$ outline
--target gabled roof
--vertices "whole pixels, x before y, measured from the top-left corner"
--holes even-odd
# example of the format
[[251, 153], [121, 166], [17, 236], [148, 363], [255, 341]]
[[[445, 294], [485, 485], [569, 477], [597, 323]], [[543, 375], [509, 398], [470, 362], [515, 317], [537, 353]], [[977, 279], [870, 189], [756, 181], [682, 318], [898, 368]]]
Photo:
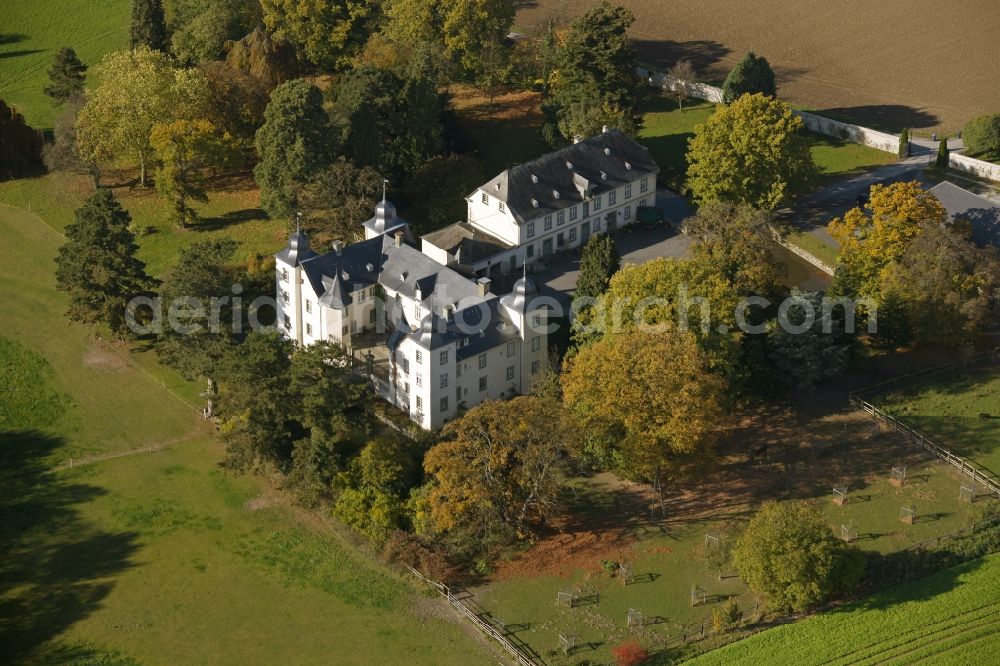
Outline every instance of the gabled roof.
[[463, 306], [483, 302], [476, 284], [452, 269], [438, 263], [418, 250], [404, 243], [397, 245], [395, 239], [388, 236], [378, 236], [344, 247], [339, 255], [333, 251], [302, 261], [302, 268], [310, 284], [322, 303], [336, 307], [335, 303], [349, 303], [350, 292], [360, 287], [379, 284], [419, 302], [423, 308], [441, 314], [460, 301]]
[[990, 244], [1000, 247], [1000, 205], [947, 181], [943, 181], [929, 190], [933, 194], [940, 200], [952, 219], [961, 218], [967, 220], [973, 226], [973, 239], [978, 245], [983, 246]]
[[602, 193], [656, 172], [660, 170], [648, 150], [621, 130], [613, 129], [548, 154], [530, 162], [510, 168], [489, 181], [479, 189], [505, 203], [515, 219], [522, 223], [530, 219], [579, 204], [588, 196]]

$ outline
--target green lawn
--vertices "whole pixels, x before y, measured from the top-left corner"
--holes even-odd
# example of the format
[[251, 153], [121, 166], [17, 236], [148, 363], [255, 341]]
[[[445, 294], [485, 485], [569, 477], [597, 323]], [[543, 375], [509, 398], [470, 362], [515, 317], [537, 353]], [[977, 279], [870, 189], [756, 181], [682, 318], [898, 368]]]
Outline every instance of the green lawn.
[[[354, 548], [326, 522], [290, 506], [284, 496], [256, 477], [228, 475], [217, 467], [223, 453], [213, 430], [191, 407], [116, 353], [95, 342], [88, 329], [65, 322], [63, 297], [53, 289], [53, 256], [62, 238], [34, 214], [0, 206], [0, 295], [9, 315], [0, 320], [0, 481], [4, 490], [0, 503], [4, 528], [0, 550], [0, 661], [5, 663], [168, 664], [377, 663], [487, 663], [483, 648], [402, 580]], [[170, 448], [62, 470], [55, 466], [73, 456], [163, 444]], [[122, 352], [146, 368], [151, 360], [137, 352]]]
[[0, 5], [0, 98], [19, 109], [25, 116], [28, 124], [39, 129], [50, 129], [58, 112], [41, 90], [48, 83], [47, 72], [59, 47], [69, 46], [75, 49], [79, 58], [90, 67], [97, 64], [105, 53], [127, 47], [128, 25], [131, 2], [127, 0], [62, 0], [55, 2], [24, 0], [4, 0]]
[[839, 249], [829, 245], [819, 238], [805, 231], [793, 231], [786, 236], [785, 240], [794, 245], [812, 254], [825, 262], [830, 266], [835, 267], [839, 254]]
[[942, 444], [986, 467], [996, 473], [1000, 473], [1000, 368], [994, 365], [935, 376], [871, 400], [887, 411], [903, 419]]
[[1000, 591], [1000, 555], [995, 555], [940, 572], [930, 577], [897, 587], [857, 603], [796, 623], [777, 627], [686, 662], [692, 666], [744, 664], [828, 664], [925, 663], [957, 665], [994, 663], [1000, 644], [1000, 603], [995, 600]]
[[[689, 140], [694, 134], [695, 127], [709, 118], [715, 109], [713, 104], [697, 100], [690, 100], [683, 111], [678, 109], [675, 101], [664, 97], [654, 98], [647, 105], [643, 115], [643, 126], [639, 133], [639, 139], [651, 152], [662, 170], [662, 179], [670, 188], [678, 191], [682, 188], [687, 169], [686, 155]], [[814, 133], [809, 133], [813, 158], [823, 177], [838, 177], [870, 167], [892, 163], [898, 159], [894, 155], [863, 146], [842, 141]]]
[[[282, 220], [269, 220], [259, 208], [259, 195], [249, 179], [225, 184], [227, 190], [209, 190], [209, 203], [196, 207], [203, 219], [199, 224], [189, 229], [179, 229], [166, 218], [166, 206], [154, 190], [125, 187], [115, 187], [115, 195], [131, 215], [140, 250], [139, 257], [147, 263], [148, 270], [155, 276], [161, 276], [175, 263], [179, 250], [198, 240], [226, 237], [239, 241], [236, 260], [242, 261], [250, 254], [268, 255], [280, 249], [287, 241], [287, 223]], [[92, 191], [88, 178], [58, 173], [40, 177], [0, 182], [0, 203], [29, 210], [38, 215], [55, 230], [60, 232], [74, 219], [74, 211]]]

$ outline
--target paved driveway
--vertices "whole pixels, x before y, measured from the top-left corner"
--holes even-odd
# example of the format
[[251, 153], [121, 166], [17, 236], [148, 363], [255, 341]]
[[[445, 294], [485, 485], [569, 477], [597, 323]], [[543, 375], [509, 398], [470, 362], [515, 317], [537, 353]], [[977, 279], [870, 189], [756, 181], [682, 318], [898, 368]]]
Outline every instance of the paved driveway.
[[[672, 223], [649, 230], [616, 231], [615, 238], [623, 264], [639, 264], [658, 257], [679, 258], [685, 256], [692, 240], [677, 230], [677, 225], [692, 213], [685, 199], [666, 190], [658, 190], [657, 195], [657, 204], [666, 219]], [[575, 288], [579, 273], [579, 256], [563, 255], [548, 259], [546, 269], [535, 272], [532, 276], [539, 288], [541, 294], [553, 297], [568, 307]]]

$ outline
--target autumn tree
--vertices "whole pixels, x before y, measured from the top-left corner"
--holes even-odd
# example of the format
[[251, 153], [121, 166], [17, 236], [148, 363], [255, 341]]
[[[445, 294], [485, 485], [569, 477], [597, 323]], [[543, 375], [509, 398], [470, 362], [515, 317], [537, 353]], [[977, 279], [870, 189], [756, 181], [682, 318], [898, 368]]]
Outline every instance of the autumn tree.
[[199, 69], [205, 78], [207, 86], [206, 115], [222, 132], [230, 134], [246, 152], [252, 150], [256, 131], [264, 122], [264, 114], [269, 98], [268, 87], [264, 82], [239, 69], [230, 67], [225, 62], [217, 61], [203, 66]]
[[198, 222], [199, 216], [192, 206], [192, 202], [207, 203], [209, 198], [203, 188], [205, 167], [224, 167], [235, 160], [234, 143], [231, 136], [220, 132], [209, 120], [180, 120], [154, 125], [151, 132], [150, 141], [161, 163], [156, 175], [157, 190], [170, 204], [170, 219], [181, 228]]
[[300, 58], [325, 71], [334, 71], [348, 67], [352, 58], [363, 46], [371, 33], [380, 5], [374, 0], [348, 0], [340, 2], [330, 2], [326, 0], [260, 0], [263, 21], [269, 33], [276, 39], [286, 41], [294, 46]]
[[43, 90], [44, 93], [52, 99], [54, 104], [62, 104], [72, 99], [82, 96], [87, 68], [79, 59], [73, 49], [69, 47], [62, 47], [56, 54], [53, 65], [47, 71], [49, 83]]
[[180, 251], [177, 263], [164, 282], [160, 294], [161, 308], [167, 321], [163, 322], [157, 344], [161, 360], [183, 374], [187, 379], [205, 381], [206, 414], [212, 417], [222, 362], [231, 346], [235, 344], [238, 328], [234, 324], [242, 324], [241, 309], [233, 307], [233, 287], [239, 274], [231, 267], [237, 244], [233, 239], [226, 239], [198, 241]]
[[382, 438], [370, 441], [348, 465], [345, 471], [337, 475], [335, 482], [337, 494], [333, 513], [342, 521], [358, 530], [377, 543], [384, 542], [391, 532], [405, 527], [407, 519], [407, 495], [416, 478], [416, 467], [412, 458], [398, 439]]
[[253, 173], [261, 190], [261, 205], [273, 216], [290, 216], [298, 204], [298, 190], [333, 160], [336, 140], [319, 89], [301, 78], [278, 86], [273, 92], [265, 113], [265, 122], [256, 135], [256, 146], [260, 160]]
[[717, 201], [748, 205], [765, 210], [773, 210], [788, 204], [796, 194], [803, 192], [814, 182], [816, 171], [802, 121], [785, 103], [758, 93], [741, 96], [731, 104], [719, 107], [707, 121], [697, 126], [688, 148], [688, 184], [696, 201], [701, 204]]
[[[916, 340], [954, 345], [970, 342], [996, 322], [1000, 300], [1000, 254], [993, 245], [980, 247], [953, 225], [928, 224], [922, 227], [897, 262], [887, 269], [883, 291], [896, 295], [905, 305], [906, 319]], [[878, 313], [879, 330], [883, 325], [883, 308]]]
[[730, 104], [743, 95], [750, 94], [761, 94], [768, 97], [774, 97], [776, 93], [775, 75], [766, 58], [757, 55], [752, 51], [744, 56], [731, 71], [723, 85], [723, 99], [726, 104]]
[[678, 476], [705, 461], [710, 455], [717, 430], [723, 382], [709, 370], [707, 359], [691, 333], [673, 328], [659, 332], [632, 330], [611, 334], [582, 348], [567, 363], [562, 376], [565, 403], [579, 419], [588, 433], [596, 433], [600, 441], [591, 436], [591, 443], [611, 448], [599, 458], [616, 461], [620, 471], [632, 478], [650, 481]]
[[844, 279], [857, 292], [847, 295], [877, 296], [889, 268], [902, 257], [910, 243], [923, 226], [945, 225], [948, 213], [934, 195], [924, 190], [917, 181], [872, 186], [868, 203], [863, 208], [855, 208], [830, 223], [829, 231], [841, 245], [840, 266], [846, 274]]
[[495, 50], [504, 46], [514, 20], [514, 4], [508, 0], [453, 0], [444, 4], [442, 9], [441, 30], [446, 56], [457, 68], [461, 76], [468, 81], [480, 81], [485, 69], [491, 64], [489, 54], [495, 55]]
[[105, 325], [116, 335], [127, 336], [126, 309], [131, 298], [147, 293], [156, 283], [146, 274], [145, 264], [137, 258], [138, 247], [129, 228], [131, 218], [126, 210], [122, 208], [110, 190], [101, 188], [91, 195], [75, 213], [75, 221], [65, 228], [66, 243], [60, 247], [56, 260], [56, 287], [69, 296], [68, 318], [76, 322]]
[[678, 104], [679, 109], [683, 112], [683, 103], [689, 96], [689, 87], [696, 82], [696, 74], [693, 65], [689, 60], [681, 59], [674, 64], [667, 74], [673, 79], [671, 90]]
[[89, 91], [86, 100], [77, 117], [77, 141], [81, 155], [93, 161], [112, 161], [131, 166], [137, 164], [140, 168], [140, 184], [145, 185], [148, 167], [154, 155], [150, 135], [154, 124], [179, 119], [192, 119], [204, 116], [207, 93], [205, 80], [196, 70], [176, 69], [165, 54], [145, 47], [139, 47], [133, 50], [108, 53], [97, 68], [100, 84], [95, 90]]
[[733, 565], [744, 580], [754, 591], [766, 597], [768, 604], [773, 610], [803, 612], [836, 594], [851, 591], [859, 583], [864, 567], [864, 558], [860, 551], [835, 538], [824, 517], [816, 510], [802, 503], [786, 502], [766, 502], [750, 521], [743, 535], [737, 540], [732, 553]]
[[457, 549], [474, 551], [528, 537], [531, 521], [551, 514], [564, 482], [568, 452], [574, 449], [577, 439], [575, 423], [558, 403], [535, 396], [522, 396], [506, 402], [490, 401], [482, 403], [445, 427], [442, 441], [427, 452], [423, 465], [430, 482], [419, 505], [417, 521], [427, 531], [445, 536]]
[[226, 466], [241, 471], [267, 468], [288, 470], [296, 426], [290, 409], [289, 372], [292, 353], [292, 342], [278, 332], [253, 331], [239, 344], [229, 348], [221, 364], [217, 410], [221, 418], [220, 433], [226, 448]]
[[285, 42], [275, 39], [259, 27], [245, 37], [227, 45], [228, 51], [225, 60], [226, 66], [252, 76], [263, 84], [269, 92], [279, 85], [295, 78], [299, 75], [300, 66], [296, 58], [294, 48]]
[[146, 48], [166, 53], [168, 44], [167, 31], [162, 0], [133, 0], [132, 5], [130, 36], [130, 45], [131, 49]]
[[582, 252], [578, 279], [574, 298], [585, 298], [592, 299], [604, 293], [607, 289], [610, 279], [621, 268], [621, 259], [613, 236], [605, 234], [596, 234], [589, 239]]
[[101, 171], [100, 166], [95, 159], [86, 157], [81, 154], [76, 137], [76, 119], [82, 102], [78, 100], [70, 103], [56, 119], [54, 123], [52, 141], [46, 143], [42, 150], [42, 158], [47, 168], [51, 171], [64, 171], [89, 176], [95, 189], [100, 186]]

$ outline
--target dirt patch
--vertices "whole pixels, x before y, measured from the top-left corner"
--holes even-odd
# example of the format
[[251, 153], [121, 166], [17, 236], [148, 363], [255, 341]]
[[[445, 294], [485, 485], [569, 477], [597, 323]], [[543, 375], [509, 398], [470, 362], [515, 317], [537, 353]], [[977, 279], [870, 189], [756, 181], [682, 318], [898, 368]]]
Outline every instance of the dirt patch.
[[272, 498], [262, 495], [247, 501], [243, 507], [248, 511], [253, 512], [267, 508], [273, 505], [274, 503]]
[[125, 372], [128, 368], [128, 363], [121, 355], [101, 341], [94, 341], [84, 354], [82, 362], [85, 367], [101, 372], [116, 373]]
[[[910, 0], [903, 11], [893, 0], [844, 0], [840, 2], [759, 0], [751, 5], [723, 0], [616, 0], [637, 16], [631, 32], [641, 60], [666, 68], [679, 59], [690, 59], [704, 79], [721, 80], [744, 54], [752, 49], [768, 58], [777, 74], [780, 95], [788, 101], [877, 128], [957, 131], [970, 118], [1000, 109], [1000, 80], [996, 75], [994, 43], [1000, 31], [1000, 15], [993, 0], [968, 0], [943, 7], [937, 0]], [[517, 15], [517, 27], [534, 33], [553, 17], [565, 22], [598, 4], [598, 0], [541, 0], [523, 4]]]

